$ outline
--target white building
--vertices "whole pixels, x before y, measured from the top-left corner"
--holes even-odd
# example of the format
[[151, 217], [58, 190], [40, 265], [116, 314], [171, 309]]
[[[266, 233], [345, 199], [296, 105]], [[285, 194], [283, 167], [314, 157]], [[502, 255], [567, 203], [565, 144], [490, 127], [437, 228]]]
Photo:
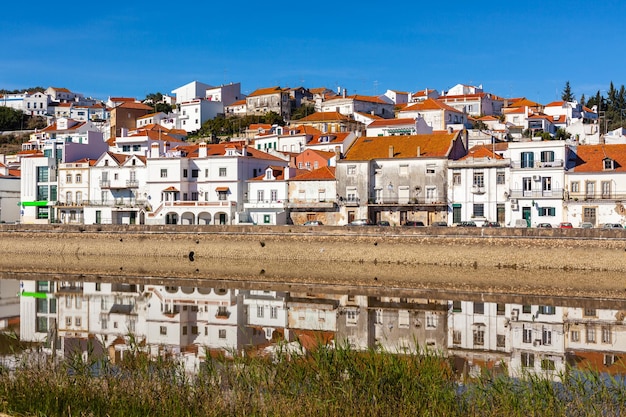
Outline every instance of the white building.
[[426, 124], [431, 127], [434, 131], [440, 131], [447, 130], [449, 126], [456, 130], [464, 129], [468, 121], [467, 114], [437, 100], [427, 99], [406, 107], [398, 113], [398, 118], [410, 118], [412, 119], [423, 118]]
[[511, 162], [509, 202], [511, 207], [511, 225], [515, 224], [517, 220], [525, 219], [528, 226], [535, 226], [539, 223], [549, 223], [554, 226], [566, 220], [563, 208], [563, 195], [565, 183], [565, 162], [567, 158], [567, 147], [565, 141], [543, 141], [530, 140], [522, 142], [509, 142], [509, 154]]
[[287, 224], [288, 216], [288, 180], [296, 175], [296, 169], [282, 166], [269, 166], [261, 176], [248, 180], [247, 183], [248, 188], [247, 193], [248, 197], [244, 204], [244, 209], [249, 216], [251, 222], [255, 224], [274, 225], [283, 224]]

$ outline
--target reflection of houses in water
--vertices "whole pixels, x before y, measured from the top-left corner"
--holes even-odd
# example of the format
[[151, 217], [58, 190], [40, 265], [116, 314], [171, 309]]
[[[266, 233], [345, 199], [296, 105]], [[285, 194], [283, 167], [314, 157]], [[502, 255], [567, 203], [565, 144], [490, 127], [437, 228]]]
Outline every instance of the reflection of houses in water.
[[190, 371], [209, 355], [219, 352], [229, 354], [250, 349], [263, 349], [283, 340], [290, 342], [297, 340], [307, 349], [320, 342], [359, 349], [379, 348], [389, 352], [414, 352], [425, 348], [455, 358], [455, 366], [474, 376], [485, 367], [515, 375], [529, 374], [557, 375], [566, 369], [566, 364], [613, 373], [623, 373], [626, 356], [626, 310], [593, 308], [593, 301], [585, 300], [586, 307], [557, 307], [549, 305], [437, 300], [351, 294], [327, 294], [314, 292], [288, 292], [127, 284], [32, 281], [22, 281], [20, 333], [22, 340], [44, 342], [66, 355], [72, 349], [86, 350], [90, 344], [98, 351], [107, 352], [112, 361], [118, 361], [135, 345], [155, 356], [167, 354], [182, 358]]
[[612, 374], [618, 373], [623, 374], [626, 370], [626, 321], [626, 310], [604, 309], [596, 309], [591, 305], [588, 307], [566, 308], [564, 313], [565, 323], [565, 330], [566, 356], [570, 364], [578, 368], [595, 370]]
[[373, 345], [390, 352], [416, 352], [419, 347], [440, 352], [446, 349], [446, 316], [447, 302], [443, 300], [431, 300], [412, 298], [378, 297], [369, 297], [370, 315], [373, 333]]

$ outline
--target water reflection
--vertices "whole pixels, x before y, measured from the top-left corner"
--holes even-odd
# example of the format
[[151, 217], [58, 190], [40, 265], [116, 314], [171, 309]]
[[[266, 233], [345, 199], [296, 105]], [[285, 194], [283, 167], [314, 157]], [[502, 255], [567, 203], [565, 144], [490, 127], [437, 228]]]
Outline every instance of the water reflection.
[[19, 286], [20, 337], [24, 341], [45, 343], [49, 351], [62, 355], [73, 349], [87, 349], [91, 345], [108, 355], [112, 361], [120, 361], [135, 341], [154, 356], [166, 354], [180, 357], [191, 371], [209, 355], [220, 353], [230, 355], [252, 350], [270, 355], [279, 342], [307, 349], [320, 342], [347, 343], [355, 349], [379, 348], [399, 353], [420, 348], [432, 349], [454, 358], [458, 369], [471, 374], [485, 367], [515, 375], [525, 372], [557, 375], [569, 365], [616, 374], [624, 373], [622, 362], [626, 357], [626, 306], [619, 300], [491, 295], [480, 293], [446, 293], [441, 298], [426, 290], [344, 289], [340, 293], [329, 287], [294, 284], [271, 287], [238, 283], [213, 282], [202, 287], [187, 285], [164, 285], [147, 281], [137, 283], [22, 280]]

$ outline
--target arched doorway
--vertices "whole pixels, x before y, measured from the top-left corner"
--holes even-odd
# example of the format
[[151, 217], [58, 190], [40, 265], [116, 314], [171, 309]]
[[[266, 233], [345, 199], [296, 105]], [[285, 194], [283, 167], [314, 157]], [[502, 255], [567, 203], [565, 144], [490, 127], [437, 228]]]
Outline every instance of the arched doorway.
[[186, 212], [181, 215], [180, 224], [185, 225], [194, 225], [195, 223], [195, 215], [190, 212]]
[[211, 224], [212, 217], [210, 213], [206, 212], [202, 212], [198, 214], [198, 224], [201, 225], [207, 225]]
[[165, 214], [165, 224], [178, 224], [178, 214], [174, 212], [170, 212]]

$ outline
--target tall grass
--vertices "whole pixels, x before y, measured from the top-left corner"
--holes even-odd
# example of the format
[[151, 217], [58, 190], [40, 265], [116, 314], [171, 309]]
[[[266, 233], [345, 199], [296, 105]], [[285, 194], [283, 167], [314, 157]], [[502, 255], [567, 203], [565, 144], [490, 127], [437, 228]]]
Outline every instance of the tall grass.
[[245, 355], [208, 359], [192, 377], [179, 362], [165, 358], [151, 359], [139, 349], [131, 350], [122, 362], [113, 367], [106, 357], [98, 357], [90, 351], [85, 355], [74, 355], [59, 363], [48, 359], [24, 360], [17, 371], [0, 370], [0, 411], [15, 415], [52, 416], [278, 416], [499, 416], [609, 416], [626, 415], [626, 390], [623, 380], [589, 372], [567, 372], [556, 383], [545, 377], [528, 375], [517, 379], [486, 373], [473, 381], [459, 381], [447, 359], [433, 351], [420, 351], [399, 355], [374, 349], [362, 352], [343, 346], [322, 345], [306, 353], [280, 351], [272, 357]]

